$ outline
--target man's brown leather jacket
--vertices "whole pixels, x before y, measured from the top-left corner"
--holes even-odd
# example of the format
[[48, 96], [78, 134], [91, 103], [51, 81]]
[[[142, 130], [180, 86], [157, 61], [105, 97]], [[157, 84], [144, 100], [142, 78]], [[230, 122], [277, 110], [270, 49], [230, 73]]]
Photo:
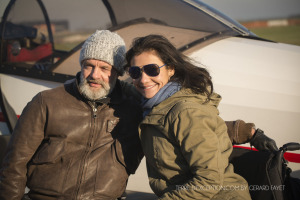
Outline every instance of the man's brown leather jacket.
[[[135, 96], [130, 91], [132, 86], [123, 82], [121, 86], [119, 80], [111, 96], [98, 102], [87, 101], [78, 91], [77, 80], [58, 88], [42, 92], [35, 96], [24, 109], [15, 129], [7, 150], [7, 155], [3, 162], [0, 177], [0, 200], [21, 200], [26, 184], [30, 189], [29, 196], [33, 199], [45, 200], [64, 199], [114, 199], [120, 196], [125, 191], [128, 175], [134, 173], [143, 155], [138, 136], [137, 128], [142, 116], [138, 103], [124, 95], [122, 90], [129, 96]], [[232, 143], [240, 143], [247, 142], [251, 136], [251, 129], [254, 124], [238, 120], [239, 121], [226, 122]]]
[[41, 92], [26, 106], [14, 130], [3, 165], [2, 171], [0, 175], [0, 200], [21, 200], [26, 184], [30, 189], [29, 197], [33, 199], [46, 200], [63, 199], [116, 199], [124, 192], [129, 174], [134, 173], [140, 162], [142, 154], [138, 136], [137, 128], [141, 118], [141, 111], [135, 101], [122, 95], [119, 80], [111, 96], [98, 102], [87, 101], [78, 91], [77, 80], [57, 88]]

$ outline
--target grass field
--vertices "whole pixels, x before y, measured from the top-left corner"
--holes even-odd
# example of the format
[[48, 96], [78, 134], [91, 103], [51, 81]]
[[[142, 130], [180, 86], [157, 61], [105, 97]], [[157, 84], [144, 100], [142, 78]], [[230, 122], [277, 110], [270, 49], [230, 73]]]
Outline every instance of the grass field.
[[283, 43], [292, 44], [300, 46], [300, 25], [294, 25], [292, 26], [286, 26], [274, 27], [258, 28], [254, 28], [248, 29], [260, 37], [274, 41]]

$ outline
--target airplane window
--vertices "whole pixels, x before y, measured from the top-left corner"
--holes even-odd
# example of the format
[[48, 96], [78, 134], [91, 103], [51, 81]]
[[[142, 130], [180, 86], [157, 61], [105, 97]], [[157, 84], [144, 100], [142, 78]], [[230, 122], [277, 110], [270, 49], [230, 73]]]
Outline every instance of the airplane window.
[[8, 5], [9, 1], [10, 0], [1, 0], [0, 3], [0, 15], [3, 16], [3, 14], [7, 5]]
[[54, 41], [55, 43], [55, 49], [69, 51], [85, 40], [90, 35], [97, 29], [107, 29], [107, 27], [111, 26], [110, 18], [105, 6], [102, 2], [103, 1], [95, 0], [84, 1], [80, 0], [43, 0], [49, 16], [50, 20], [55, 27]]
[[[226, 18], [216, 11], [197, 0], [102, 0], [91, 0], [87, 1], [77, 0], [15, 0], [13, 5], [10, 9], [4, 23], [2, 22], [0, 28], [2, 42], [1, 45], [1, 63], [9, 64], [13, 63], [13, 67], [30, 68], [58, 73], [73, 75], [81, 68], [78, 63], [79, 51], [82, 43], [93, 33], [98, 29], [109, 29], [118, 33], [123, 37], [128, 48], [134, 38], [153, 33], [164, 35], [181, 51], [187, 51], [200, 46], [206, 43], [213, 42], [225, 37], [238, 35], [239, 33], [223, 22]], [[8, 0], [3, 0], [0, 5], [7, 6]], [[236, 23], [227, 19], [232, 24]], [[221, 20], [214, 17], [216, 16], [220, 17]], [[0, 12], [4, 13], [3, 8]]]
[[206, 12], [201, 12], [197, 9], [189, 4], [182, 1], [167, 0], [163, 1], [157, 0], [133, 0], [127, 1], [109, 0], [110, 3], [113, 9], [118, 25], [134, 19], [142, 18], [149, 19], [153, 18], [162, 22], [169, 26], [193, 30], [203, 31], [210, 32], [216, 32], [223, 31], [228, 29], [225, 25], [210, 16]]
[[29, 0], [25, 1], [17, 1], [12, 7], [8, 15], [3, 27], [3, 35], [2, 35], [4, 43], [2, 48], [5, 55], [3, 56], [4, 62], [10, 62], [14, 63], [25, 62], [31, 64], [44, 59], [45, 62], [50, 62], [51, 58], [53, 43], [52, 45], [51, 40], [49, 37], [49, 33], [45, 24], [44, 17], [42, 11], [39, 6], [35, 0]]
[[[96, 0], [83, 1], [81, 0], [42, 0], [40, 5], [38, 0], [16, 0], [10, 9], [4, 23], [3, 31], [1, 31], [4, 40], [2, 50], [1, 62], [18, 64], [22, 67], [31, 68], [33, 65], [39, 69], [46, 70], [53, 64], [69, 54], [69, 52], [81, 43], [91, 34], [97, 29], [106, 29], [111, 26], [111, 21], [105, 6], [102, 1]], [[1, 5], [6, 9], [8, 1], [1, 1]], [[4, 10], [0, 10], [3, 16]]]
[[234, 35], [235, 33], [228, 26], [212, 16], [217, 11], [212, 8], [205, 7], [202, 11], [201, 8], [202, 4], [196, 4], [199, 8], [192, 5], [193, 0], [179, 1], [181, 0], [166, 0], [162, 1], [158, 0], [129, 0], [125, 1], [111, 0], [109, 2], [111, 6], [111, 12], [115, 18], [115, 24], [112, 25], [111, 29], [117, 32], [125, 39], [125, 43], [129, 46], [134, 38], [150, 34], [160, 34], [166, 37], [179, 49], [183, 51], [188, 49], [197, 44], [199, 44], [208, 38], [210, 38], [210, 43], [221, 37], [224, 33]]

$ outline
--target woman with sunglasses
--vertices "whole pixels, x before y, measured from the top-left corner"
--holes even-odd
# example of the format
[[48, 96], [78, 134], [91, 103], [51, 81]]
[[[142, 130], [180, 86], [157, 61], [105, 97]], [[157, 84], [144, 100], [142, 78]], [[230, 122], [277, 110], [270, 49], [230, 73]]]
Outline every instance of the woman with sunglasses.
[[247, 182], [240, 176], [233, 172], [233, 166], [227, 161], [232, 150], [232, 145], [227, 133], [227, 128], [224, 122], [218, 115], [217, 107], [221, 99], [219, 95], [213, 92], [213, 84], [207, 70], [194, 65], [165, 38], [158, 35], [150, 35], [135, 40], [131, 48], [127, 53], [126, 57], [129, 73], [137, 90], [143, 97], [144, 118], [139, 127], [141, 141], [146, 160], [150, 186], [159, 199], [244, 199], [251, 199], [247, 186]]

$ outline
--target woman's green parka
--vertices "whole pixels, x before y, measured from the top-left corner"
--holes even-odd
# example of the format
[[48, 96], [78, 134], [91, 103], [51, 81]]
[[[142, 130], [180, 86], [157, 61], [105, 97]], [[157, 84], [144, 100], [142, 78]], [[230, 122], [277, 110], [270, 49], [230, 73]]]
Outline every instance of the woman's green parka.
[[227, 128], [224, 121], [219, 116], [219, 112], [217, 108], [221, 98], [218, 94], [213, 94], [210, 101], [206, 102], [206, 96], [195, 94], [187, 89], [182, 89], [176, 93], [153, 108], [153, 109], [144, 119], [140, 125], [139, 130], [143, 149], [146, 159], [148, 175], [151, 188], [160, 199], [199, 199], [251, 199], [249, 194], [247, 182], [240, 176], [233, 172], [233, 166], [227, 161], [232, 151], [232, 144], [227, 133]]

